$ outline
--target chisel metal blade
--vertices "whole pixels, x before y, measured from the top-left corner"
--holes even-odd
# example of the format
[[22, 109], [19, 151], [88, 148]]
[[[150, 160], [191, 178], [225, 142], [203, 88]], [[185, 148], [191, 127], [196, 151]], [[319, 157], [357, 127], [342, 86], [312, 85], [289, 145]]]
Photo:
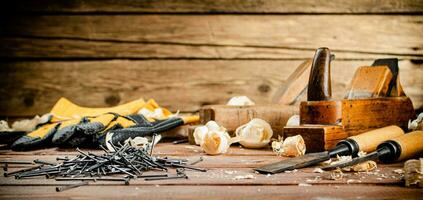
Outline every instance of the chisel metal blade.
[[330, 157], [328, 151], [323, 152], [315, 153], [310, 153], [303, 156], [292, 158], [274, 163], [267, 165], [254, 169], [256, 171], [260, 173], [269, 174], [273, 174], [283, 172], [283, 171], [306, 167], [312, 165], [328, 160]]

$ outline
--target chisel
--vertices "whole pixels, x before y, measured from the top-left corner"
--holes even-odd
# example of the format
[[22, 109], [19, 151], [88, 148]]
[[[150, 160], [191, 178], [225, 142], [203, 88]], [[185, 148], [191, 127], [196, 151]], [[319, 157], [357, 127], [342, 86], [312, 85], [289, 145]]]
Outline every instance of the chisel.
[[404, 135], [404, 131], [400, 127], [396, 126], [388, 126], [383, 128], [377, 129], [370, 131], [354, 136], [348, 138], [339, 142], [333, 150], [317, 153], [313, 153], [307, 154], [303, 156], [292, 158], [267, 165], [254, 169], [256, 171], [260, 173], [272, 174], [294, 169], [301, 168], [309, 166], [328, 160], [332, 157], [334, 157], [337, 155], [348, 155], [357, 156], [358, 151], [371, 152], [375, 151], [378, 145], [388, 140]]
[[362, 157], [359, 157], [347, 162], [344, 162], [326, 167], [322, 168], [324, 170], [328, 170], [350, 166], [361, 163], [365, 161], [378, 159], [384, 163], [390, 163], [399, 161], [411, 158], [423, 152], [423, 131], [415, 131], [384, 142], [377, 146], [377, 150]]

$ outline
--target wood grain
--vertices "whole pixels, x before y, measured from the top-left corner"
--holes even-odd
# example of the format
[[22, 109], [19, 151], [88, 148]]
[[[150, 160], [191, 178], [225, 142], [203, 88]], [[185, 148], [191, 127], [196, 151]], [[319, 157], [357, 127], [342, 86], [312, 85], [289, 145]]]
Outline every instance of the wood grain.
[[[220, 61], [200, 60], [153, 60], [139, 61], [116, 60], [112, 61], [52, 61], [34, 62], [30, 61], [10, 62], [2, 62], [0, 69], [0, 108], [0, 116], [28, 116], [48, 112], [57, 100], [63, 96], [78, 104], [85, 106], [98, 107], [110, 106], [140, 98], [155, 98], [160, 105], [170, 108], [171, 110], [192, 111], [198, 110], [200, 106], [211, 104], [225, 104], [230, 97], [238, 95], [247, 95], [257, 103], [261, 104], [270, 103], [273, 94], [302, 61], [247, 60]], [[423, 65], [413, 63], [409, 61], [401, 61], [399, 65], [401, 81], [404, 87], [406, 94], [410, 96], [416, 109], [423, 105]], [[369, 65], [369, 61], [335, 61], [332, 65], [332, 77], [333, 96], [339, 98], [344, 96], [346, 87], [351, 79], [355, 70], [360, 66]]]
[[3, 11], [24, 12], [63, 13], [97, 13], [95, 12], [104, 13], [136, 13], [140, 12], [145, 13], [243, 13], [419, 13], [423, 11], [423, 2], [416, 0], [404, 0], [400, 1], [392, 0], [357, 0], [353, 1], [335, 0], [316, 1], [300, 0], [268, 0], [264, 1], [256, 0], [250, 0], [246, 1], [240, 0], [161, 0], [149, 1], [145, 0], [141, 1], [133, 0], [120, 1], [114, 0], [93, 1], [87, 0], [44, 0], [33, 2], [18, 0], [1, 6]]
[[333, 186], [315, 186], [309, 187], [287, 186], [283, 187], [279, 186], [192, 186], [188, 187], [184, 186], [162, 186], [158, 184], [157, 186], [140, 187], [138, 186], [92, 186], [82, 187], [64, 192], [60, 193], [56, 193], [53, 186], [38, 186], [28, 187], [2, 186], [0, 189], [0, 198], [39, 199], [116, 199], [120, 198], [129, 199], [143, 199], [147, 200], [168, 199], [183, 200], [192, 199], [197, 197], [206, 200], [228, 198], [236, 200], [247, 199], [260, 199], [267, 200], [273, 199], [278, 196], [283, 196], [283, 198], [288, 200], [305, 199], [315, 199], [319, 197], [323, 199], [333, 199], [331, 198], [350, 200], [358, 198], [367, 198], [376, 200], [397, 199], [419, 199], [423, 194], [423, 190], [408, 188], [402, 188], [395, 186], [371, 186], [365, 185]]
[[[3, 39], [5, 43], [0, 50], [2, 57], [44, 57], [61, 58], [65, 57], [86, 58], [113, 58], [176, 57], [187, 54], [181, 57], [220, 58], [258, 58], [262, 56], [266, 58], [283, 58], [300, 59], [311, 58], [316, 47], [326, 46], [332, 49], [335, 54], [343, 52], [347, 54], [337, 56], [337, 59], [349, 59], [378, 58], [387, 56], [404, 58], [423, 59], [423, 42], [421, 33], [423, 16], [391, 15], [340, 15], [335, 17], [331, 15], [264, 15], [260, 16], [252, 15], [150, 15], [44, 15], [4, 16], [0, 17], [0, 35], [12, 39]], [[164, 49], [165, 45], [170, 45], [170, 49]], [[136, 48], [145, 44], [150, 46]], [[281, 56], [285, 53], [290, 56]]]
[[[174, 145], [170, 143], [160, 143], [154, 150], [154, 154], [164, 156], [168, 153], [177, 152], [181, 156], [171, 156], [186, 158], [190, 160], [196, 160], [200, 156], [204, 156], [204, 161], [196, 165], [210, 170], [206, 173], [187, 170], [188, 180], [145, 181], [141, 179], [131, 180], [129, 187], [116, 182], [94, 182], [89, 185], [59, 193], [55, 192], [55, 186], [63, 186], [72, 184], [75, 182], [57, 182], [52, 179], [47, 179], [43, 177], [17, 180], [12, 177], [0, 177], [0, 199], [12, 198], [27, 199], [58, 199], [79, 198], [83, 199], [122, 198], [129, 199], [133, 198], [152, 199], [170, 198], [175, 199], [190, 199], [200, 196], [204, 199], [228, 198], [235, 199], [257, 198], [264, 199], [274, 199], [275, 194], [281, 196], [285, 199], [296, 198], [305, 198], [318, 196], [323, 197], [354, 199], [363, 196], [375, 199], [381, 198], [386, 200], [385, 194], [395, 198], [413, 198], [422, 194], [419, 190], [400, 187], [401, 181], [401, 175], [393, 171], [402, 167], [403, 163], [383, 164], [378, 165], [379, 172], [374, 174], [368, 173], [346, 173], [346, 177], [340, 180], [329, 180], [330, 172], [318, 173], [313, 173], [313, 167], [300, 169], [296, 172], [278, 174], [269, 176], [254, 173], [251, 168], [266, 163], [286, 159], [282, 157], [276, 157], [270, 149], [264, 150], [241, 150], [234, 145], [227, 154], [216, 156], [206, 156], [199, 152], [191, 152], [187, 155], [187, 150], [197, 149], [198, 147], [187, 145]], [[72, 149], [54, 149], [54, 148], [29, 152], [14, 152], [4, 150], [0, 152], [0, 160], [8, 159], [31, 160], [36, 158], [54, 162], [57, 155], [65, 155], [74, 156], [76, 152]], [[254, 179], [233, 180], [237, 175], [254, 175]], [[18, 170], [26, 166], [9, 165], [10, 171]], [[311, 187], [298, 187], [299, 183], [311, 184]], [[241, 157], [237, 154], [242, 151], [249, 153]], [[94, 150], [93, 153], [102, 153], [102, 150]], [[174, 169], [169, 173], [175, 173]], [[247, 190], [254, 193], [246, 193]], [[156, 174], [157, 172], [146, 172]], [[262, 152], [270, 153], [266, 155]], [[4, 171], [0, 170], [0, 174]]]
[[[156, 58], [161, 59], [220, 59], [224, 60], [233, 59], [269, 59], [273, 60], [286, 59], [308, 59], [313, 57], [314, 49], [300, 49], [280, 47], [239, 46], [199, 44], [158, 43], [140, 42], [116, 42], [91, 40], [69, 39], [41, 38], [15, 36], [11, 37], [0, 37], [0, 58], [7, 59], [31, 59], [54, 60], [80, 60], [84, 59], [89, 60], [122, 59], [152, 59]], [[338, 60], [372, 60], [382, 58], [389, 58], [396, 57], [402, 59], [422, 59], [422, 55], [394, 54], [382, 52], [376, 53], [351, 51], [347, 50], [335, 51]]]

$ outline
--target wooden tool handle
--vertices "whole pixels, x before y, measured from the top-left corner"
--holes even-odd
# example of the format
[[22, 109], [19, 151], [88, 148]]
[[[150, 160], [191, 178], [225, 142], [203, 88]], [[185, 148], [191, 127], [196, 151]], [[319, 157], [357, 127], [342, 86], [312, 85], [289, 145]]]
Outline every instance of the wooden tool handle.
[[329, 48], [317, 48], [313, 61], [310, 74], [308, 86], [307, 101], [315, 101], [330, 100], [332, 95], [331, 90], [330, 61], [334, 59], [334, 55], [331, 55]]
[[392, 139], [392, 141], [394, 141], [398, 144], [400, 145], [401, 153], [397, 161], [404, 160], [410, 158], [411, 158], [422, 152], [423, 152], [423, 131], [415, 131], [408, 133], [400, 137]]
[[375, 151], [378, 145], [385, 141], [404, 135], [404, 132], [400, 127], [396, 126], [388, 126], [386, 127], [377, 129], [354, 136], [348, 138], [354, 140], [357, 144], [359, 148], [360, 151], [368, 152], [372, 152]]

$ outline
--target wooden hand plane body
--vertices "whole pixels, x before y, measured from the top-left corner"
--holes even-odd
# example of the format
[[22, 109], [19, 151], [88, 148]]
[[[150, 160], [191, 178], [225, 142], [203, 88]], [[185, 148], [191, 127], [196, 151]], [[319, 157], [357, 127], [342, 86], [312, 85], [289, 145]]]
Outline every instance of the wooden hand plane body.
[[301, 102], [300, 107], [300, 126], [296, 126], [284, 127], [283, 134], [285, 138], [291, 136], [300, 134], [304, 138], [307, 148], [307, 152], [318, 152], [327, 150], [333, 148], [337, 142], [350, 136], [356, 135], [370, 130], [390, 125], [397, 125], [406, 130], [409, 119], [415, 118], [415, 112], [411, 100], [407, 97], [402, 89], [398, 76], [398, 59], [380, 59], [375, 61], [372, 66], [365, 66], [358, 68], [355, 74], [344, 99], [336, 100], [331, 98], [330, 75], [330, 65], [331, 57], [330, 50], [326, 48], [321, 48], [316, 51], [311, 70], [308, 87], [308, 93], [307, 101]]

